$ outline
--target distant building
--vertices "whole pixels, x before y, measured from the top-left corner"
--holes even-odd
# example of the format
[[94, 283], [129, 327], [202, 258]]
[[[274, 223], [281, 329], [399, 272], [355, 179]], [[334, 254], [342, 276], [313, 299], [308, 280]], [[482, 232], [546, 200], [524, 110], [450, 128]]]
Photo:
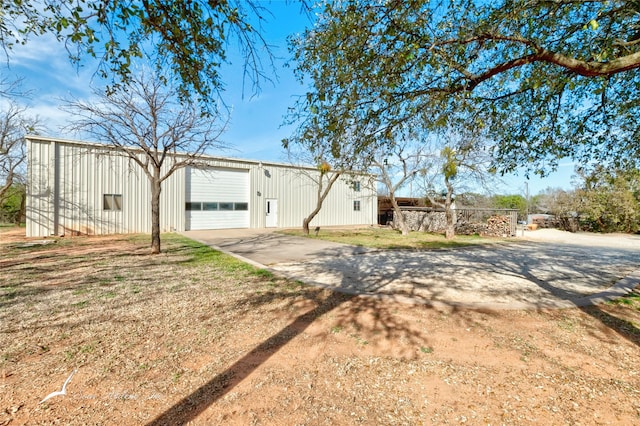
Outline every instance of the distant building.
[[540, 224], [548, 221], [552, 221], [556, 218], [555, 217], [554, 215], [546, 214], [529, 214], [527, 217], [527, 224], [536, 224], [540, 225]]

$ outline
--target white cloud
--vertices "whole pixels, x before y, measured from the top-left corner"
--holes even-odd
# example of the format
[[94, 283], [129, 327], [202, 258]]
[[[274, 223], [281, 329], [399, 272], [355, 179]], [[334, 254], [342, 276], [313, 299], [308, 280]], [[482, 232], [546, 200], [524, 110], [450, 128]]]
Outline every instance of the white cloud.
[[80, 67], [72, 64], [63, 42], [58, 41], [54, 36], [46, 34], [41, 36], [32, 38], [24, 45], [16, 46], [9, 53], [9, 71], [15, 75], [24, 79], [24, 88], [33, 90], [36, 96], [61, 96], [70, 92], [81, 96], [88, 93], [92, 82], [97, 82], [94, 75], [99, 63], [91, 58], [86, 58]]

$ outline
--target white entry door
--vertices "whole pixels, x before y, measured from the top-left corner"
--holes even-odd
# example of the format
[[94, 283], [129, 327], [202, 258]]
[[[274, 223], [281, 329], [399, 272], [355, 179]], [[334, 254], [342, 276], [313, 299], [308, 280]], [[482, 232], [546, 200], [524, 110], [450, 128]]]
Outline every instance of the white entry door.
[[266, 216], [265, 227], [278, 227], [278, 199], [266, 199]]

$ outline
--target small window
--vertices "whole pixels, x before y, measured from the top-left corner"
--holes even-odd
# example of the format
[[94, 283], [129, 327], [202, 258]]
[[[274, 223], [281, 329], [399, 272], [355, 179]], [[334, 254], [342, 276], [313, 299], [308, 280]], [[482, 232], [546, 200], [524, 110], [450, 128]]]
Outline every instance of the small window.
[[189, 211], [198, 211], [202, 210], [202, 203], [198, 202], [187, 202], [186, 205], [186, 210]]
[[224, 203], [220, 202], [222, 203], [218, 203], [220, 212], [221, 211], [233, 211], [234, 209], [234, 203]]
[[361, 186], [360, 181], [353, 181], [352, 184], [353, 190], [356, 192], [360, 192], [361, 190]]
[[202, 210], [207, 211], [214, 211], [218, 210], [218, 203], [216, 202], [206, 202], [202, 203]]
[[246, 203], [242, 202], [244, 203], [234, 203], [234, 210], [239, 211], [248, 211], [248, 203]]
[[360, 201], [354, 201], [353, 204], [353, 210], [355, 211], [359, 211], [361, 210], [361, 206]]
[[122, 211], [122, 194], [103, 194], [103, 209], [106, 211]]

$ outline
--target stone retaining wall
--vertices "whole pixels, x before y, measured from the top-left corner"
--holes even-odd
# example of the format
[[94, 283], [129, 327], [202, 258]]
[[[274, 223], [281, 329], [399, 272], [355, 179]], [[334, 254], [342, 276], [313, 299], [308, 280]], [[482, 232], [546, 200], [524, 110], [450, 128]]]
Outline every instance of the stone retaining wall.
[[[402, 211], [404, 218], [410, 231], [435, 232], [443, 232], [446, 228], [446, 220], [445, 213], [437, 211], [435, 212], [413, 211]], [[392, 225], [394, 229], [399, 229], [394, 216], [394, 219]]]

